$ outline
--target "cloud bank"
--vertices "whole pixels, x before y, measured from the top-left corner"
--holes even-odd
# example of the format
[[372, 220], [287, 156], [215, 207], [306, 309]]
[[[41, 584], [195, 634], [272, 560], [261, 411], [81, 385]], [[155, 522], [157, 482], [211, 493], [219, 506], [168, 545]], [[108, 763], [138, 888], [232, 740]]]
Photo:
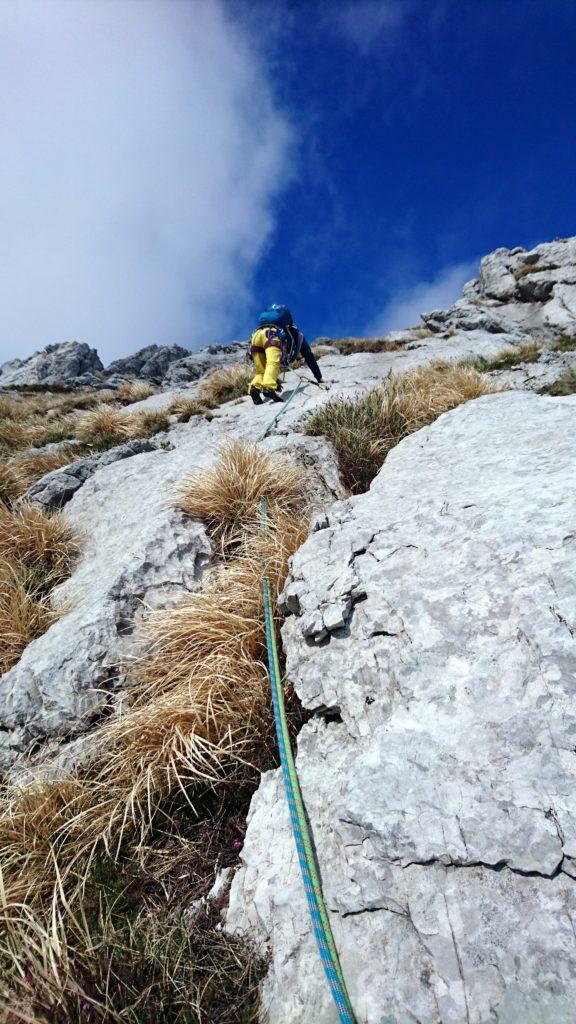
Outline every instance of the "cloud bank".
[[258, 54], [251, 50], [240, 26], [229, 20], [221, 0], [4, 0], [0, 6], [0, 240], [3, 267], [0, 276], [0, 360], [24, 355], [51, 342], [78, 339], [97, 347], [105, 362], [152, 342], [179, 343], [194, 349], [215, 340], [228, 340], [249, 313], [252, 275], [274, 226], [274, 201], [289, 179], [293, 131], [275, 100]]
[[366, 333], [372, 336], [383, 336], [391, 330], [400, 330], [420, 323], [420, 313], [449, 308], [457, 299], [461, 298], [463, 285], [469, 280], [477, 275], [479, 259], [450, 265], [442, 269], [438, 275], [431, 281], [419, 283], [399, 292], [366, 327]]

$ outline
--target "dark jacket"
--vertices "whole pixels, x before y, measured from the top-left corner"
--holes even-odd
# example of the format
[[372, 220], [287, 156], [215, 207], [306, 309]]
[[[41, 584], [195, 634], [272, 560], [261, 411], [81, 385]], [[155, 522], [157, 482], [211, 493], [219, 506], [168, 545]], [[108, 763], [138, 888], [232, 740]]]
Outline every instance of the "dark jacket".
[[303, 336], [300, 348], [300, 353], [309, 368], [313, 374], [317, 382], [322, 381], [322, 375], [316, 359], [312, 350], [307, 340]]

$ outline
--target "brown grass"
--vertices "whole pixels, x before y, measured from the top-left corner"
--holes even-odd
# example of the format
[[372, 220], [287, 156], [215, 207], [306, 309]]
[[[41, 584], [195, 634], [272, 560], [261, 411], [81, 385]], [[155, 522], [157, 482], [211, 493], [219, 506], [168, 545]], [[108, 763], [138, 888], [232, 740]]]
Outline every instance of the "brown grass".
[[[0, 998], [8, 1008], [5, 1024], [28, 1021], [38, 1024], [70, 1024], [81, 1021], [121, 1024], [200, 1024], [211, 1020], [220, 1024], [256, 1024], [258, 1017], [258, 984], [267, 966], [248, 949], [218, 929], [218, 906], [212, 907], [195, 920], [161, 894], [159, 899], [143, 882], [144, 872], [150, 872], [146, 864], [140, 876], [120, 872], [114, 863], [100, 861], [84, 894], [81, 914], [68, 914], [65, 922], [57, 916], [48, 928], [32, 918], [26, 918], [16, 927], [9, 917], [5, 924], [7, 939], [17, 951], [25, 935], [28, 952], [23, 970], [18, 955], [5, 958], [3, 976], [0, 980]], [[189, 865], [194, 863], [194, 845], [189, 843]]]
[[118, 389], [116, 394], [122, 402], [129, 404], [146, 399], [156, 393], [156, 389], [147, 382], [139, 380], [133, 380], [124, 382]]
[[56, 450], [47, 452], [37, 451], [26, 452], [0, 461], [0, 501], [9, 504], [25, 493], [29, 488], [43, 476], [72, 462], [82, 457], [85, 452], [79, 451], [77, 447], [63, 447]]
[[184, 600], [178, 608], [152, 613], [145, 627], [149, 655], [136, 669], [132, 706], [93, 733], [97, 751], [91, 764], [65, 780], [35, 783], [21, 792], [7, 793], [7, 808], [0, 818], [0, 847], [2, 851], [4, 882], [9, 887], [11, 901], [32, 907], [45, 904], [54, 892], [56, 863], [62, 888], [70, 894], [85, 876], [86, 864], [99, 847], [116, 856], [124, 838], [136, 832], [142, 845], [153, 824], [155, 809], [162, 798], [199, 782], [216, 784], [220, 778], [245, 775], [249, 765], [270, 762], [271, 720], [269, 709], [267, 674], [263, 664], [264, 640], [260, 590], [262, 554], [268, 555], [268, 573], [274, 597], [283, 583], [289, 557], [304, 538], [306, 527], [289, 514], [258, 544], [254, 534], [238, 558], [217, 572], [207, 589]]
[[[151, 437], [159, 431], [168, 429], [169, 421], [166, 413], [152, 410], [144, 410], [132, 413], [115, 405], [118, 396], [113, 390], [96, 392], [29, 392], [0, 395], [0, 501], [10, 503], [20, 496], [43, 475], [96, 451], [102, 451], [136, 437]], [[81, 440], [82, 446], [63, 446], [56, 450], [43, 450], [41, 446], [70, 439]], [[149, 387], [141, 382], [131, 382], [134, 386], [130, 393], [132, 402], [144, 396], [141, 385], [149, 391]]]
[[547, 269], [544, 265], [535, 263], [537, 264], [526, 264], [514, 271], [514, 276], [517, 281], [530, 274], [541, 272]]
[[337, 451], [342, 474], [347, 485], [354, 494], [365, 491], [385, 460], [389, 451], [406, 436], [433, 422], [441, 414], [465, 402], [498, 389], [471, 367], [449, 363], [438, 363], [432, 366], [423, 367], [389, 378], [385, 384], [356, 399], [338, 399], [321, 406], [306, 422], [306, 431], [313, 435], [324, 435], [332, 442]]
[[117, 438], [119, 443], [127, 439], [130, 435], [130, 421], [127, 413], [108, 404], [104, 403], [84, 413], [77, 423], [76, 434], [78, 439], [88, 442], [94, 441], [99, 435], [111, 438]]
[[174, 398], [166, 411], [168, 415], [173, 415], [177, 416], [179, 422], [188, 422], [192, 416], [197, 415], [212, 418], [209, 406], [195, 398], [183, 395]]
[[352, 355], [360, 352], [377, 353], [398, 351], [405, 347], [406, 342], [392, 341], [385, 338], [363, 338], [347, 337], [345, 338], [330, 340], [330, 344], [337, 348], [340, 354], [345, 355]]
[[68, 577], [78, 553], [78, 540], [61, 513], [49, 517], [39, 506], [24, 504], [13, 510], [0, 503], [0, 613], [2, 624], [0, 636], [0, 672], [5, 672], [17, 662], [26, 646], [45, 631], [58, 618], [50, 603], [50, 593], [54, 587]]
[[0, 639], [0, 674], [4, 674], [18, 662], [24, 650], [31, 641], [44, 633], [55, 620], [57, 616], [50, 606], [49, 598], [35, 582], [31, 573], [19, 573], [12, 563], [0, 560], [0, 613], [2, 624]]
[[79, 421], [76, 431], [77, 438], [91, 444], [98, 451], [124, 443], [131, 439], [149, 437], [169, 428], [167, 412], [155, 410], [141, 410], [132, 413], [111, 405], [103, 404], [85, 413]]
[[[135, 944], [127, 935], [120, 955], [116, 925], [104, 959], [142, 994], [136, 1012], [128, 986], [112, 1008], [96, 1012], [105, 987], [101, 953], [111, 929], [83, 927], [90, 879], [101, 856], [124, 865], [128, 856], [144, 870], [147, 845], [166, 801], [174, 802], [169, 833], [177, 838], [180, 820], [191, 821], [207, 788], [233, 799], [248, 782], [255, 784], [260, 771], [273, 765], [273, 721], [269, 704], [261, 598], [262, 557], [267, 559], [267, 572], [274, 600], [284, 583], [289, 558], [308, 532], [304, 505], [305, 481], [294, 466], [251, 446], [234, 443], [222, 450], [216, 468], [194, 476], [180, 491], [178, 503], [188, 494], [194, 516], [203, 508], [214, 536], [222, 543], [225, 533], [236, 542], [233, 553], [213, 574], [203, 591], [186, 597], [177, 607], [151, 613], [143, 629], [146, 654], [134, 667], [130, 707], [95, 730], [92, 760], [66, 778], [6, 789], [0, 824], [1, 903], [7, 941], [0, 942], [0, 962], [6, 964], [6, 1000], [16, 1022], [19, 1005], [29, 990], [21, 983], [32, 963], [38, 980], [33, 1007], [91, 996], [95, 1020], [161, 1020], [170, 999], [181, 996], [181, 976], [176, 969], [183, 958], [196, 959], [188, 945], [181, 956], [170, 941], [170, 930], [163, 921], [155, 953], [161, 969], [153, 999], [145, 979], [153, 975], [145, 954], [146, 972], [138, 974]], [[200, 1016], [174, 1016], [174, 1020], [250, 1021], [253, 1016], [233, 1016], [242, 1004], [243, 981], [236, 979], [220, 1010], [214, 992], [221, 990], [217, 960], [211, 960], [199, 990], [188, 979]], [[271, 489], [270, 520], [264, 537], [257, 517], [259, 497], [266, 486]], [[225, 524], [217, 520], [214, 500], [221, 486], [229, 497], [222, 507]], [[207, 931], [203, 940], [216, 941], [214, 931]], [[147, 916], [142, 925], [146, 931], [151, 923]], [[66, 1017], [47, 1017], [64, 1023]]]
[[134, 413], [130, 413], [128, 417], [128, 436], [130, 439], [139, 438], [148, 438], [153, 436], [162, 431], [169, 429], [170, 423], [166, 411], [160, 410], [141, 410]]
[[219, 458], [212, 469], [200, 471], [184, 479], [177, 490], [175, 505], [190, 516], [204, 520], [213, 536], [223, 548], [235, 543], [258, 516], [262, 497], [266, 494], [271, 514], [276, 508], [293, 509], [302, 508], [302, 473], [292, 462], [263, 452], [257, 445], [232, 440], [221, 448]]
[[212, 408], [241, 397], [245, 395], [252, 376], [251, 368], [242, 363], [218, 368], [199, 381], [197, 392], [197, 398], [200, 403]]

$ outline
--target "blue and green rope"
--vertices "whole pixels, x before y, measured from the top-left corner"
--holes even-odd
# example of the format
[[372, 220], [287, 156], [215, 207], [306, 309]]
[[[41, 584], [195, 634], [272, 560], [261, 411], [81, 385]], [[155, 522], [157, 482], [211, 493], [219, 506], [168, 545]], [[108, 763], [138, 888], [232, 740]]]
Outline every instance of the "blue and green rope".
[[[267, 651], [276, 731], [281, 764], [293, 832], [313, 928], [323, 966], [340, 1019], [343, 1024], [357, 1024], [347, 990], [324, 901], [318, 864], [296, 769], [289, 735], [276, 638], [270, 583], [266, 575], [266, 562], [263, 558], [263, 573], [262, 582]], [[283, 407], [270, 422], [257, 440], [263, 440], [303, 385], [301, 380]], [[261, 503], [261, 525], [264, 532], [267, 525], [267, 502], [264, 496]]]

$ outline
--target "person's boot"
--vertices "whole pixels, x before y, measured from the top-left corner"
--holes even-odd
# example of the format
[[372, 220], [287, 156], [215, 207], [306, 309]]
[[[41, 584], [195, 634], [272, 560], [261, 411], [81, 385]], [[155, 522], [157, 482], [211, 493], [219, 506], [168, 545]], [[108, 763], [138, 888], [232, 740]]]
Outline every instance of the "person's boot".
[[270, 399], [275, 402], [279, 402], [282, 403], [283, 399], [277, 392], [269, 388], [265, 388], [262, 393], [264, 397]]
[[263, 404], [263, 400], [261, 395], [259, 389], [253, 387], [250, 391], [250, 396], [254, 404], [257, 405]]

